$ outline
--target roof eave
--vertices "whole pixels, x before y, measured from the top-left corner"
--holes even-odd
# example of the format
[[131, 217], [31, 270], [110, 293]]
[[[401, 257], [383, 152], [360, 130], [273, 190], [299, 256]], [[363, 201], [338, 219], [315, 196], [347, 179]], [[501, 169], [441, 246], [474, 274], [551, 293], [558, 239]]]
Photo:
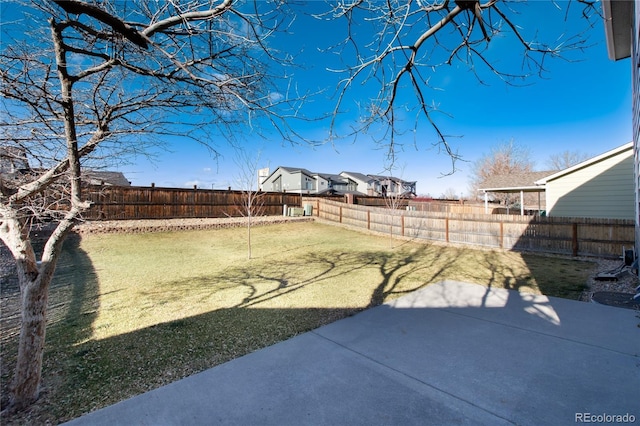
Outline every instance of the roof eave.
[[633, 13], [634, 2], [623, 0], [602, 0], [602, 6], [605, 32], [608, 55], [611, 60], [617, 60], [629, 57], [631, 54], [631, 42], [632, 26], [631, 17]]
[[479, 188], [478, 191], [487, 192], [521, 192], [519, 191], [526, 192], [543, 192], [546, 190], [545, 186], [523, 186], [519, 187], [508, 187], [486, 188]]

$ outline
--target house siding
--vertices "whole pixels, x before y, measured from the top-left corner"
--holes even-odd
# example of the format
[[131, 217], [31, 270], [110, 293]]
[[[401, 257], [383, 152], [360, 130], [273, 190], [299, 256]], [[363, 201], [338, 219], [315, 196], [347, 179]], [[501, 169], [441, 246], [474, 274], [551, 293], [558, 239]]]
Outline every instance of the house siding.
[[548, 216], [575, 217], [607, 218], [618, 219], [633, 219], [635, 215], [635, 193], [634, 182], [629, 178], [633, 175], [634, 159], [632, 150], [626, 150], [618, 154], [547, 182], [546, 184], [547, 212]]
[[314, 192], [321, 192], [325, 190], [329, 187], [328, 181], [319, 175], [314, 175], [316, 181], [314, 190], [316, 191]]
[[639, 253], [640, 247], [640, 73], [638, 67], [640, 64], [640, 28], [638, 28], [638, 22], [640, 22], [640, 9], [635, 2], [634, 18], [631, 28], [632, 32], [631, 39], [633, 44], [631, 53], [632, 57], [631, 67], [632, 69], [632, 89], [633, 97], [632, 106], [633, 128], [632, 132], [633, 136], [634, 156], [634, 175], [635, 195], [634, 206], [635, 210], [634, 215], [635, 223], [635, 243], [636, 253]]
[[369, 183], [371, 179], [365, 180], [361, 179], [346, 172], [341, 172], [340, 175], [350, 180], [351, 183], [349, 189], [351, 191], [356, 191], [365, 194], [371, 195], [370, 192], [371, 186]]
[[357, 181], [356, 183], [356, 187], [355, 191], [359, 192], [363, 194], [369, 194], [369, 186], [366, 182], [364, 183]]
[[262, 186], [265, 191], [308, 193], [315, 192], [316, 180], [306, 174], [297, 171], [292, 173], [287, 170], [279, 167], [274, 173], [265, 180]]

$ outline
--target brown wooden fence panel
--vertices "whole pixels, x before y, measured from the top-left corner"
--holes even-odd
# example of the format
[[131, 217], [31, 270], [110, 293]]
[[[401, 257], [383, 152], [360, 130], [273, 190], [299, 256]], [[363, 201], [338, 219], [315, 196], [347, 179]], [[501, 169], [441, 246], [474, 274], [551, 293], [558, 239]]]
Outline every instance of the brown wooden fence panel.
[[372, 231], [388, 234], [392, 234], [398, 236], [403, 234], [402, 220], [400, 214], [391, 214], [387, 209], [375, 208], [369, 214], [370, 219], [369, 228]]
[[360, 206], [352, 205], [351, 208], [345, 209], [343, 211], [342, 219], [342, 223], [355, 226], [362, 227], [367, 227], [367, 209]]
[[[85, 197], [91, 201], [92, 206], [84, 217], [90, 220], [162, 219], [175, 218], [220, 217], [239, 216], [243, 214], [242, 207], [245, 197], [242, 191], [211, 190], [147, 187], [90, 186], [83, 188]], [[260, 215], [283, 215], [283, 205], [294, 206], [300, 206], [301, 196], [297, 194], [271, 193], [261, 193], [257, 201]]]
[[410, 237], [436, 241], [446, 242], [447, 218], [429, 217], [419, 214], [422, 212], [408, 212], [409, 214], [405, 218], [405, 236]]
[[488, 222], [473, 220], [466, 220], [463, 218], [449, 218], [449, 232], [448, 241], [452, 243], [485, 247], [501, 248], [502, 246], [500, 235], [500, 222]]
[[[623, 250], [633, 248], [635, 223], [629, 220], [551, 217], [499, 215], [488, 215], [475, 213], [453, 214], [443, 212], [411, 211], [399, 210], [391, 211], [385, 208], [349, 204], [321, 199], [315, 199], [317, 215], [322, 218], [375, 232], [389, 234], [391, 228], [394, 235], [401, 235], [412, 238], [452, 243], [474, 247], [501, 248], [510, 250], [529, 251], [580, 256], [594, 256], [612, 258], [618, 258], [623, 255]], [[307, 202], [306, 196], [301, 203]]]
[[342, 207], [343, 207], [341, 203], [327, 203], [319, 201], [319, 207], [316, 211], [316, 215], [327, 220], [342, 223], [342, 218], [341, 214], [342, 212]]

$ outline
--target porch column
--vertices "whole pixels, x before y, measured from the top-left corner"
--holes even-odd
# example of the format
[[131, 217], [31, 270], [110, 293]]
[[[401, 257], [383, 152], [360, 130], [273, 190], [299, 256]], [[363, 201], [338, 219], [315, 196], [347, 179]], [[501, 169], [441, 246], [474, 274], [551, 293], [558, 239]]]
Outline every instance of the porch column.
[[485, 214], [488, 214], [488, 194], [485, 190], [484, 195], [484, 200], [485, 210]]
[[520, 196], [521, 216], [524, 216], [524, 192], [522, 189], [520, 192]]
[[536, 193], [538, 194], [538, 215], [540, 215], [541, 209], [541, 192]]

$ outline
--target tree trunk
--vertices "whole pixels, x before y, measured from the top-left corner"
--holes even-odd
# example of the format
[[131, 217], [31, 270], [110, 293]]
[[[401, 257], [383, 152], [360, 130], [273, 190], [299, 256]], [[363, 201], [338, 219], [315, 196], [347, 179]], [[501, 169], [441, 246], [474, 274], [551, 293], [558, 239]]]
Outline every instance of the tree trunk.
[[20, 276], [21, 314], [21, 325], [19, 341], [17, 364], [12, 385], [10, 407], [15, 410], [21, 410], [27, 407], [38, 399], [40, 390], [41, 375], [46, 329], [46, 311], [48, 299], [48, 289], [51, 278], [40, 275], [34, 280], [30, 280], [25, 276]]
[[27, 235], [22, 235], [20, 239], [2, 238], [5, 243], [13, 241], [13, 245], [6, 244], [14, 254], [20, 290], [21, 304], [21, 325], [18, 346], [18, 354], [16, 367], [12, 384], [9, 409], [15, 411], [22, 410], [37, 400], [39, 396], [46, 330], [49, 289], [63, 242], [72, 226], [72, 222], [63, 220], [49, 238], [43, 252], [42, 261], [37, 264], [35, 254], [32, 248]]
[[249, 261], [252, 257], [251, 244], [251, 215], [250, 212], [247, 218], [247, 248], [248, 252], [247, 252]]
[[57, 261], [65, 238], [73, 226], [72, 218], [78, 213], [74, 208], [68, 213], [68, 217], [60, 222], [49, 238], [44, 248], [41, 262], [37, 262], [35, 252], [30, 242], [28, 228], [17, 217], [17, 213], [3, 207], [0, 211], [0, 238], [10, 250], [16, 262], [16, 269], [20, 289], [21, 311], [21, 325], [18, 346], [17, 362], [11, 387], [9, 410], [14, 411], [22, 410], [37, 400], [39, 396], [46, 329], [48, 294]]

